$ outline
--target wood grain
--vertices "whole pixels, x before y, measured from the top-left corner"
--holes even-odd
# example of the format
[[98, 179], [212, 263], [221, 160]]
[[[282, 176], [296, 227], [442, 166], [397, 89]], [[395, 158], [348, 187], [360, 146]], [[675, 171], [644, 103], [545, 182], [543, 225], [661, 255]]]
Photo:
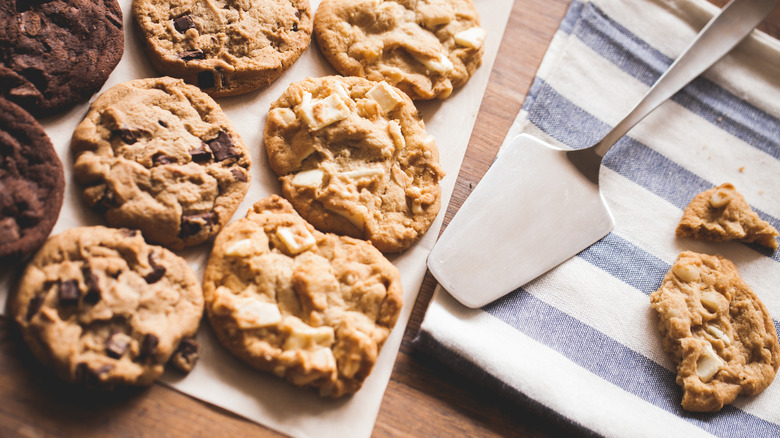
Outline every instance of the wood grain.
[[[146, 389], [127, 390], [109, 394], [90, 394], [77, 391], [60, 382], [37, 363], [4, 318], [0, 319], [0, 437], [224, 437], [278, 437], [278, 433], [158, 384]], [[543, 419], [524, 407], [516, 405], [452, 371], [444, 364], [412, 348], [411, 341], [417, 332], [435, 286], [435, 281], [427, 274], [414, 309], [373, 433], [377, 437], [425, 436], [430, 437], [471, 436], [490, 437], [547, 437], [570, 436], [571, 432]], [[522, 103], [538, 66], [570, 0], [515, 0], [511, 15], [476, 123], [452, 199], [445, 216], [445, 225], [488, 168]], [[777, 37], [780, 33], [780, 8], [761, 27]], [[726, 0], [711, 0], [718, 5], [726, 4]]]

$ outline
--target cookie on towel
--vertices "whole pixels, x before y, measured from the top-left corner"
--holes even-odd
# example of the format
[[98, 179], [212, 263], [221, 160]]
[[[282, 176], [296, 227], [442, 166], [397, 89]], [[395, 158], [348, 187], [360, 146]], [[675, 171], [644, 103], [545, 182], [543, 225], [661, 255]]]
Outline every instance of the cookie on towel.
[[780, 348], [774, 323], [764, 305], [741, 277], [735, 265], [726, 258], [687, 251], [680, 254], [656, 291], [651, 294], [651, 302], [659, 317], [659, 328], [663, 337], [663, 347], [677, 363], [677, 383], [683, 390], [682, 408], [689, 411], [705, 412], [718, 411], [726, 404], [732, 403], [739, 394], [756, 395], [765, 389], [773, 381], [780, 362]]
[[53, 368], [60, 377], [67, 381], [94, 387], [108, 388], [118, 385], [148, 385], [161, 375], [167, 362], [187, 372], [197, 362], [199, 346], [192, 338], [197, 331], [203, 310], [202, 291], [196, 277], [184, 259], [161, 247], [148, 245], [138, 231], [126, 229], [116, 229], [97, 226], [70, 229], [49, 239], [26, 267], [10, 302], [11, 313], [31, 351], [42, 363]]
[[183, 78], [186, 82], [198, 86], [212, 96], [230, 96], [248, 92], [271, 83], [294, 63], [311, 42], [312, 14], [308, 0], [286, 0], [276, 1], [248, 0], [241, 2], [222, 0], [207, 2], [199, 0], [133, 0], [133, 14], [146, 44], [146, 50], [154, 66], [164, 74]]
[[271, 107], [265, 127], [265, 145], [272, 169], [281, 177], [283, 194], [304, 218], [319, 230], [368, 239], [382, 252], [397, 252], [408, 248], [426, 232], [440, 209], [440, 179], [445, 175], [440, 166], [435, 141], [427, 134], [423, 121], [413, 103], [404, 93], [384, 82], [374, 82], [356, 77], [329, 76], [293, 83]]
[[761, 219], [750, 207], [744, 198], [731, 183], [724, 183], [717, 187], [703, 192], [695, 196], [685, 210], [682, 218], [676, 229], [676, 236], [681, 237], [689, 237], [713, 241], [740, 240], [746, 242], [754, 242], [773, 249], [779, 248], [776, 238], [780, 234], [772, 225]]
[[359, 76], [376, 81], [384, 80], [402, 90], [415, 100], [448, 98], [453, 90], [465, 84], [481, 63], [486, 32], [480, 25], [478, 13], [471, 0], [323, 0], [315, 13], [314, 32], [317, 42], [328, 61], [343, 75]]
[[74, 168], [75, 177], [84, 186], [83, 195], [88, 205], [103, 213], [111, 226], [140, 229], [149, 241], [177, 249], [202, 243], [214, 236], [230, 218], [248, 190], [250, 161], [249, 152], [238, 133], [215, 101], [202, 91], [177, 79], [163, 77], [134, 80], [114, 86], [99, 96], [84, 119], [74, 132], [72, 144], [76, 158]]
[[0, 0], [0, 94], [23, 107], [35, 116], [49, 115], [86, 100], [101, 87], [122, 57], [124, 46], [122, 12], [117, 0]]
[[377, 250], [366, 242], [348, 237], [320, 233], [302, 219], [287, 201], [276, 195], [256, 202], [245, 218], [229, 224], [217, 237], [205, 271], [203, 284], [207, 313], [220, 341], [234, 354], [253, 366], [286, 379], [296, 385], [317, 388], [321, 396], [335, 398], [358, 391], [372, 369], [382, 346], [396, 322], [402, 305], [402, 288], [398, 270]]
[[17, 260], [36, 249], [45, 241], [57, 221], [62, 204], [65, 184], [62, 164], [49, 138], [35, 119], [20, 107], [0, 97], [0, 180], [0, 260]]

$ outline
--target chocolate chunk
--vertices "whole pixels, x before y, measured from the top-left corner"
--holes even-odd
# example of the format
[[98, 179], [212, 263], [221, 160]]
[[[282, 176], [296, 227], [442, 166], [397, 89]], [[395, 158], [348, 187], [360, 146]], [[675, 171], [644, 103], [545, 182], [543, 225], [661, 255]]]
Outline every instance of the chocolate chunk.
[[216, 223], [217, 219], [216, 215], [212, 212], [182, 216], [179, 238], [185, 238], [196, 235], [205, 227], [209, 227], [215, 223]]
[[94, 304], [100, 301], [101, 295], [99, 283], [99, 278], [96, 273], [93, 272], [89, 266], [86, 266], [81, 269], [84, 283], [87, 288], [87, 290], [85, 294], [84, 301], [90, 304]]
[[194, 60], [200, 60], [205, 59], [205, 55], [203, 51], [199, 49], [196, 50], [186, 51], [179, 54], [179, 58], [185, 61]]
[[206, 146], [203, 142], [198, 148], [192, 149], [189, 152], [193, 161], [197, 163], [201, 163], [209, 161], [212, 159], [212, 154], [207, 148], [206, 150]]
[[174, 26], [177, 31], [181, 33], [185, 33], [189, 29], [193, 29], [196, 27], [193, 19], [191, 15], [184, 15], [174, 20]]
[[145, 276], [144, 279], [148, 284], [152, 284], [158, 281], [165, 275], [166, 271], [165, 267], [161, 266], [156, 263], [156, 258], [153, 252], [150, 252], [148, 256], [148, 260], [151, 267], [152, 267], [153, 271]]
[[298, 32], [299, 31], [298, 24], [297, 22], [294, 22], [292, 28], [292, 29], [294, 32]]
[[59, 301], [61, 305], [66, 306], [73, 306], [78, 305], [79, 300], [81, 293], [76, 280], [67, 280], [69, 281], [60, 282], [59, 287]]
[[238, 156], [231, 137], [227, 132], [220, 131], [217, 137], [207, 142], [217, 161], [221, 161]]
[[200, 348], [198, 342], [191, 338], [183, 338], [170, 360], [171, 364], [180, 370], [186, 372], [188, 372], [192, 370], [198, 361], [200, 353]]
[[245, 182], [247, 181], [247, 177], [245, 173], [242, 171], [238, 169], [232, 169], [231, 172], [234, 177], [236, 181]]
[[164, 165], [173, 163], [177, 162], [174, 159], [162, 153], [158, 153], [154, 155], [153, 154], [152, 160], [155, 165]]
[[152, 334], [146, 334], [143, 338], [141, 343], [140, 348], [139, 356], [143, 358], [147, 357], [151, 357], [156, 351], [159, 344], [159, 339], [156, 335]]
[[169, 126], [166, 122], [162, 120], [158, 120], [158, 124], [163, 127], [167, 128]]
[[135, 229], [123, 228], [121, 228], [120, 231], [124, 236], [132, 238], [138, 236], [139, 231]]
[[77, 365], [76, 370], [76, 380], [84, 382], [89, 387], [95, 387], [101, 385], [101, 376], [109, 372], [114, 369], [114, 365], [110, 364], [105, 364], [101, 366], [96, 370], [91, 369], [87, 363], [82, 362]]
[[116, 130], [111, 133], [118, 136], [124, 143], [129, 144], [135, 143], [141, 136], [141, 132], [140, 131], [125, 128]]
[[197, 83], [198, 87], [207, 89], [208, 88], [212, 88], [216, 85], [216, 80], [213, 71], [209, 70], [198, 72], [197, 77]]
[[37, 314], [41, 308], [44, 302], [45, 298], [45, 293], [39, 293], [33, 297], [30, 301], [28, 305], [26, 317], [26, 321], [31, 321], [35, 314]]
[[105, 349], [107, 356], [116, 359], [120, 358], [128, 350], [130, 346], [129, 337], [123, 334], [116, 332], [114, 332], [106, 339], [105, 344]]

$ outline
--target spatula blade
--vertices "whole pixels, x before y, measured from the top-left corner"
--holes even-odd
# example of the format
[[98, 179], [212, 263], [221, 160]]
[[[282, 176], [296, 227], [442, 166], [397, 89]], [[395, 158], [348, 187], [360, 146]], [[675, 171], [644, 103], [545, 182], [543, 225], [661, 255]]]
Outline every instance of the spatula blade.
[[614, 228], [614, 220], [596, 185], [580, 173], [561, 150], [527, 134], [522, 134], [501, 148], [494, 163], [458, 211], [433, 248], [427, 260], [428, 267], [441, 286], [464, 305], [473, 308], [482, 307], [532, 280], [575, 255], [609, 233]]

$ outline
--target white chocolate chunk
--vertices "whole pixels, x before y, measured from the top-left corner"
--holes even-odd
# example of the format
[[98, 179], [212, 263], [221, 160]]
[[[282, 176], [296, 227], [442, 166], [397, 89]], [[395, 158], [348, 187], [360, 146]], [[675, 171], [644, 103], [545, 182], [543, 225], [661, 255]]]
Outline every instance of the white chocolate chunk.
[[281, 321], [282, 317], [277, 305], [273, 303], [264, 302], [254, 298], [244, 297], [240, 297], [234, 300], [235, 318], [239, 327], [243, 329], [248, 329], [265, 327], [275, 325]]
[[391, 120], [388, 124], [388, 128], [391, 136], [396, 146], [396, 150], [402, 150], [406, 147], [406, 143], [400, 126], [395, 120]]
[[212, 307], [215, 313], [221, 315], [226, 315], [232, 312], [235, 307], [234, 301], [236, 297], [227, 287], [223, 286], [219, 286], [215, 291], [215, 298]]
[[707, 310], [712, 313], [716, 313], [719, 309], [719, 303], [718, 294], [714, 292], [709, 291], [705, 292], [701, 295], [700, 301], [703, 307]]
[[225, 255], [235, 257], [242, 257], [246, 256], [251, 252], [252, 246], [250, 239], [243, 239], [233, 243], [226, 248]]
[[486, 35], [486, 31], [480, 27], [473, 27], [459, 32], [454, 35], [454, 39], [455, 43], [461, 46], [477, 49], [483, 46]]
[[299, 172], [293, 177], [292, 184], [298, 187], [317, 187], [321, 185], [323, 181], [324, 177], [324, 172], [319, 169], [312, 169], [308, 170]]
[[707, 332], [716, 338], [722, 340], [726, 345], [730, 345], [731, 343], [730, 337], [717, 327], [712, 325], [708, 325], [704, 328]]
[[311, 130], [318, 130], [326, 126], [344, 119], [348, 117], [350, 112], [349, 108], [339, 96], [332, 94], [321, 100], [313, 100], [311, 93], [305, 92], [302, 97], [302, 103], [297, 107], [300, 116], [307, 124]]
[[284, 324], [285, 328], [290, 331], [290, 333], [283, 347], [286, 350], [292, 350], [307, 349], [313, 346], [321, 346], [328, 347], [335, 342], [335, 333], [333, 328], [328, 326], [312, 327], [308, 325], [296, 318], [287, 318]]
[[365, 225], [365, 221], [364, 217], [360, 214], [355, 214], [351, 212], [346, 210], [336, 209], [330, 208], [328, 210], [345, 218], [351, 222], [355, 227], [362, 231], [363, 231]]
[[366, 96], [378, 103], [383, 114], [387, 114], [403, 101], [399, 94], [385, 81], [381, 81], [367, 92], [366, 91]]
[[298, 230], [291, 227], [279, 227], [276, 231], [276, 235], [283, 243], [290, 254], [291, 255], [296, 255], [310, 248], [316, 244], [316, 241], [312, 234], [306, 229], [302, 229]]
[[378, 168], [361, 168], [363, 169], [351, 170], [353, 171], [342, 172], [341, 175], [351, 179], [357, 179], [365, 177], [371, 178], [376, 177], [383, 178], [385, 173], [384, 169]]
[[351, 97], [344, 87], [339, 83], [335, 83], [334, 86], [334, 90], [338, 96], [345, 100], [351, 100]]
[[270, 111], [269, 117], [274, 118], [278, 118], [284, 125], [288, 126], [295, 122], [297, 118], [295, 114], [291, 109], [287, 108], [276, 108]]
[[450, 60], [446, 57], [441, 54], [438, 54], [438, 57], [433, 59], [420, 56], [414, 55], [417, 60], [428, 68], [428, 69], [438, 73], [446, 73], [452, 70], [454, 66]]
[[711, 346], [708, 344], [697, 361], [697, 365], [696, 373], [703, 382], [709, 382], [724, 365], [724, 361], [714, 352]]
[[733, 187], [726, 186], [719, 189], [714, 192], [710, 199], [710, 204], [715, 208], [719, 208], [723, 207], [729, 203], [733, 199], [734, 195]]
[[672, 269], [673, 273], [684, 282], [690, 282], [698, 280], [700, 277], [700, 270], [696, 265], [692, 264], [675, 264]]
[[321, 348], [311, 353], [310, 358], [312, 367], [316, 369], [323, 370], [332, 370], [336, 369], [336, 361], [330, 348]]

